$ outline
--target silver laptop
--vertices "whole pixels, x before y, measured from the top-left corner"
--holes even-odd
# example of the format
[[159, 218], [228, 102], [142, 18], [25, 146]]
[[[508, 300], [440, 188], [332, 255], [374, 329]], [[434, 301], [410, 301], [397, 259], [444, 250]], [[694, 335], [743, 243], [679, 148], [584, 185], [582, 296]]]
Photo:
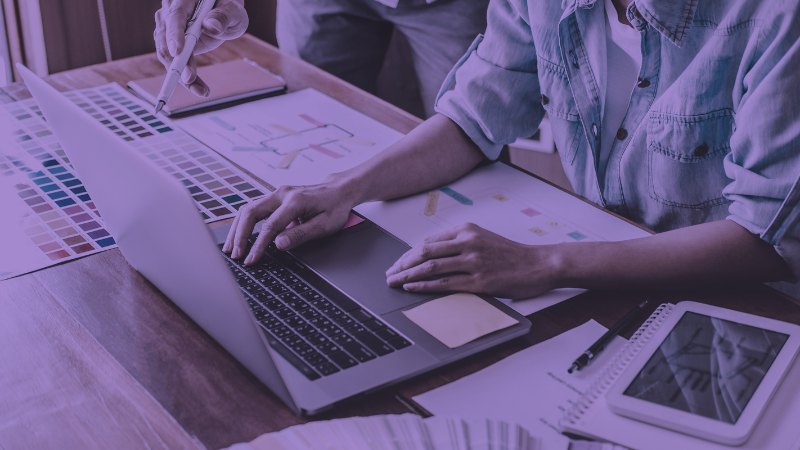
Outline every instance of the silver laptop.
[[444, 365], [526, 333], [531, 322], [494, 298], [483, 298], [520, 322], [516, 325], [481, 338], [456, 349], [448, 348], [405, 317], [402, 311], [439, 296], [410, 293], [386, 286], [385, 271], [410, 247], [368, 220], [325, 239], [313, 241], [289, 253], [271, 249], [255, 266], [245, 267], [220, 252], [230, 226], [221, 226], [208, 230], [185, 187], [119, 140], [117, 136], [21, 64], [19, 71], [97, 206], [126, 259], [299, 415], [314, 415], [350, 397], [375, 390]]

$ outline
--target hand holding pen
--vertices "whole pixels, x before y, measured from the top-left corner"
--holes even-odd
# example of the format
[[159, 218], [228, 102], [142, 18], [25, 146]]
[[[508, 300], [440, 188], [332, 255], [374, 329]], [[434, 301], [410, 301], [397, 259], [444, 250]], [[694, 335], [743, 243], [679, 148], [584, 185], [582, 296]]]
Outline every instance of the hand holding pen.
[[[243, 5], [243, 0], [217, 0], [215, 5], [213, 0], [205, 0], [215, 6], [200, 20], [201, 26], [199, 36], [193, 49], [189, 54], [184, 67], [180, 69], [180, 81], [194, 94], [203, 97], [209, 96], [209, 88], [196, 74], [196, 66], [194, 55], [204, 53], [215, 49], [225, 41], [240, 37], [246, 31], [248, 24], [248, 17]], [[175, 58], [182, 54], [186, 46], [185, 36], [189, 28], [189, 22], [195, 13], [199, 12], [200, 0], [162, 0], [162, 7], [156, 14], [156, 26], [154, 37], [158, 58], [168, 71]]]

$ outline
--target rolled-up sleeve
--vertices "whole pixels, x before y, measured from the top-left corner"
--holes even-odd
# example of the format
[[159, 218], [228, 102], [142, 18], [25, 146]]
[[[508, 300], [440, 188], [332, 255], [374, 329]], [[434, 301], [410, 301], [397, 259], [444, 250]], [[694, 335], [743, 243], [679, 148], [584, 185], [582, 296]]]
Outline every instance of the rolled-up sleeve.
[[489, 5], [487, 30], [484, 36], [479, 36], [446, 78], [436, 101], [436, 111], [450, 118], [476, 143], [488, 158], [496, 159], [503, 146], [519, 138], [534, 135], [544, 115], [544, 110], [539, 102], [540, 92], [536, 66], [536, 53], [530, 27], [523, 18], [527, 14], [526, 10], [515, 9], [507, 0], [493, 0]]
[[800, 27], [797, 16], [785, 15], [781, 22], [766, 27], [762, 36], [773, 36], [769, 42], [760, 41], [754, 54], [752, 66], [742, 79], [735, 121], [736, 126], [731, 139], [731, 151], [723, 162], [726, 174], [732, 181], [722, 192], [731, 201], [728, 219], [734, 221], [773, 246], [790, 267], [795, 283], [800, 277], [800, 73], [798, 69], [800, 65]]

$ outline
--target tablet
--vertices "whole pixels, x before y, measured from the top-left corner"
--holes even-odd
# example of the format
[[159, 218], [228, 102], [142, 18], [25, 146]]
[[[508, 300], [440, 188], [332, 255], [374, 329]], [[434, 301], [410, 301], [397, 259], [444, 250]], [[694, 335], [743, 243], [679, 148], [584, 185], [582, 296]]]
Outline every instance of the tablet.
[[617, 414], [664, 428], [728, 445], [740, 445], [746, 441], [792, 363], [800, 347], [800, 326], [721, 308], [692, 302], [680, 302], [667, 316], [608, 391], [606, 399], [610, 410]]

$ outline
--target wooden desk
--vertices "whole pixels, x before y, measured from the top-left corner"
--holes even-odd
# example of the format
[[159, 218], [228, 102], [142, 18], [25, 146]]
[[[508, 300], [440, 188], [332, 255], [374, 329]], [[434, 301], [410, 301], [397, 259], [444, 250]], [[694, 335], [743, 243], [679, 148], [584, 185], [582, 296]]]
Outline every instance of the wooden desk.
[[[9, 280], [0, 284], [0, 448], [62, 448], [103, 449], [220, 448], [302, 422], [242, 366], [128, 264], [116, 249]], [[409, 397], [472, 373], [517, 351], [593, 319], [609, 327], [636, 303], [648, 297], [652, 309], [662, 302], [701, 301], [800, 324], [800, 307], [788, 298], [760, 284], [703, 291], [644, 293], [640, 292], [590, 292], [532, 315], [533, 328], [529, 335], [381, 392], [352, 400], [319, 418], [408, 412], [395, 395]], [[247, 35], [197, 59], [200, 65], [246, 57], [285, 77], [291, 90], [313, 87], [402, 132], [409, 132], [419, 120]], [[155, 75], [164, 70], [153, 54], [57, 74], [48, 79], [60, 89], [77, 89], [116, 81], [124, 86], [129, 80]], [[0, 92], [0, 102], [29, 97], [23, 86], [13, 85]]]

